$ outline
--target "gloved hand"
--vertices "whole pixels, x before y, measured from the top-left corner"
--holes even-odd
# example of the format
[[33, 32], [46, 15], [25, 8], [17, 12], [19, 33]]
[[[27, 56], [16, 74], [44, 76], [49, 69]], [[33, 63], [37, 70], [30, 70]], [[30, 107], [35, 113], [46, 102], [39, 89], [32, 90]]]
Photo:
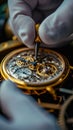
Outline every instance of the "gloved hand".
[[15, 84], [10, 81], [4, 81], [1, 86], [0, 89], [0, 108], [2, 112], [2, 115], [0, 112], [0, 130], [59, 130], [57, 123], [53, 116], [48, 113], [37, 105], [37, 104], [31, 96], [24, 95], [16, 86]]
[[49, 45], [47, 46], [55, 47], [60, 45], [60, 42], [66, 40], [73, 32], [73, 25], [72, 27], [73, 19], [73, 10], [72, 12], [73, 6], [73, 0], [8, 0], [9, 9], [10, 15], [10, 21], [13, 31], [14, 32], [16, 36], [18, 36], [21, 41], [27, 46], [31, 48], [34, 47], [34, 41], [36, 36], [35, 31], [35, 25], [36, 23], [40, 23], [39, 31], [39, 35], [43, 43]]

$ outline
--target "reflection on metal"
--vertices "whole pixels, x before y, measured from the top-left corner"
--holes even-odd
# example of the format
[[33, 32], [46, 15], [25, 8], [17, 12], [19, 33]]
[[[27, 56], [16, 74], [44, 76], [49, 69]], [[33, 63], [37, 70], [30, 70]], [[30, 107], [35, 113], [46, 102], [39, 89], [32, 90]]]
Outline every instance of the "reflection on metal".
[[14, 51], [9, 54], [2, 60], [1, 65], [1, 73], [4, 79], [9, 79], [13, 81], [18, 84], [19, 87], [21, 88], [33, 90], [37, 90], [46, 89], [48, 90], [49, 87], [51, 87], [55, 86], [60, 83], [68, 76], [69, 70], [69, 65], [68, 61], [59, 54], [57, 52], [50, 50], [42, 48], [40, 48], [37, 60], [35, 60], [34, 54], [34, 50], [26, 48], [22, 48]]
[[41, 103], [37, 103], [44, 108], [48, 109], [52, 109], [59, 110], [61, 109], [61, 105], [50, 103], [43, 103], [39, 102]]
[[70, 69], [73, 70], [73, 66], [70, 65]]

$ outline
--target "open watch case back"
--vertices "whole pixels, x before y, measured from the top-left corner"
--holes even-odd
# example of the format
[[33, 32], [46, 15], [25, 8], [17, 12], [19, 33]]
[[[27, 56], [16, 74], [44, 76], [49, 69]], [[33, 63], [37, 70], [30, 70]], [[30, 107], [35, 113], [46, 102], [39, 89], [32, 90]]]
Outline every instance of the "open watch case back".
[[67, 59], [63, 56], [55, 51], [44, 48], [40, 48], [38, 55], [38, 57], [36, 61], [35, 58], [35, 54], [34, 49], [24, 48], [19, 48], [21, 49], [16, 49], [4, 57], [1, 63], [1, 74], [4, 79], [9, 79], [14, 82], [17, 83], [18, 87], [24, 89], [36, 90], [40, 90], [53, 87], [59, 84], [65, 80], [69, 73], [69, 63]]

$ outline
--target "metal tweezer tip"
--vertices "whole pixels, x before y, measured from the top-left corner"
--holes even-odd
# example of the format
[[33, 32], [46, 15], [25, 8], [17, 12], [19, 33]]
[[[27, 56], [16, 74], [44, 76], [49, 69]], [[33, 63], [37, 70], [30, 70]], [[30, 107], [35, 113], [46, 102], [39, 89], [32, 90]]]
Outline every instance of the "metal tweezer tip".
[[35, 60], [37, 60], [39, 48], [40, 43], [38, 42], [36, 42], [35, 47]]

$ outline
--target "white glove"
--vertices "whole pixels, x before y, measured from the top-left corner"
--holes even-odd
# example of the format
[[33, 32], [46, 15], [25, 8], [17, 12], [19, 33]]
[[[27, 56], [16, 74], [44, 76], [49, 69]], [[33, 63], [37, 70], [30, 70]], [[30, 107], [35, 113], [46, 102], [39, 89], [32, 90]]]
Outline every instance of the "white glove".
[[58, 126], [55, 118], [44, 110], [38, 106], [34, 99], [30, 96], [23, 94], [22, 91], [17, 88], [15, 84], [10, 81], [4, 81], [1, 86], [0, 89], [0, 110], [2, 111], [2, 115], [0, 112], [0, 130], [59, 130], [59, 127]]
[[48, 47], [50, 46], [54, 47], [59, 46], [61, 41], [63, 41], [69, 37], [73, 32], [73, 26], [72, 28], [73, 18], [73, 10], [72, 12], [73, 6], [73, 0], [8, 0], [9, 9], [10, 15], [10, 22], [13, 29], [14, 34], [27, 46], [31, 48], [34, 47], [34, 41], [36, 36], [35, 31], [35, 25], [36, 23], [40, 23], [39, 34], [40, 37], [43, 43], [48, 45]]

